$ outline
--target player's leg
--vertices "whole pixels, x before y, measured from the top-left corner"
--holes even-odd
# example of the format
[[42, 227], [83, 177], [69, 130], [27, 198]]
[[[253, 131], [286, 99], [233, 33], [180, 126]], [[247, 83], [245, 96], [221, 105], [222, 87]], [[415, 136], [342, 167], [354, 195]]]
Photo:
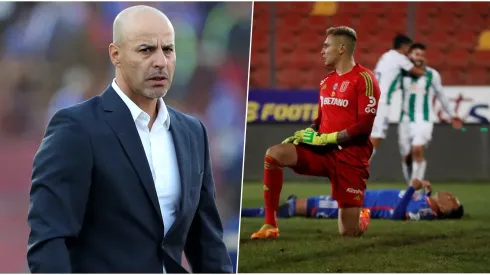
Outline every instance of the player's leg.
[[[304, 217], [311, 218], [337, 218], [338, 214], [338, 205], [336, 201], [329, 196], [316, 196], [305, 198], [298, 198], [291, 194], [286, 201], [278, 207], [277, 216], [279, 218]], [[241, 211], [241, 217], [265, 217], [265, 207], [246, 208], [244, 207]]]
[[424, 145], [413, 145], [411, 151], [412, 149], [412, 160], [413, 172], [412, 179], [416, 179], [423, 180], [423, 177], [425, 173], [426, 163], [424, 156]]
[[[277, 214], [276, 212], [278, 218], [287, 218], [299, 216], [306, 216], [307, 210], [306, 211], [307, 199], [301, 199], [294, 197], [290, 198], [278, 207]], [[265, 217], [265, 207], [260, 207], [250, 208], [242, 207], [241, 214], [242, 217]]]
[[315, 196], [313, 197], [309, 197], [305, 199], [296, 199], [296, 216], [303, 216], [311, 218], [338, 218], [338, 203], [330, 196]]
[[362, 208], [353, 206], [344, 205], [339, 210], [338, 222], [338, 226], [339, 232], [341, 236], [356, 236], [360, 235], [361, 230], [360, 229], [360, 216]]
[[265, 223], [277, 228], [276, 218], [276, 214], [279, 204], [280, 195], [283, 183], [283, 167], [290, 167], [295, 165], [297, 161], [297, 157], [295, 145], [289, 143], [285, 144], [275, 145], [267, 150], [264, 161], [264, 192], [265, 214]]
[[[407, 168], [407, 175], [406, 180], [408, 185], [410, 182], [411, 176], [412, 178], [413, 168], [412, 164], [413, 160], [412, 155], [411, 148], [409, 153], [405, 158], [405, 165]], [[410, 147], [410, 145], [408, 143], [408, 147]]]
[[317, 161], [323, 156], [314, 152], [303, 145], [281, 144], [272, 147], [267, 150], [264, 163], [264, 191], [265, 217], [264, 226], [252, 235], [252, 239], [260, 239], [275, 238], [279, 236], [279, 232], [277, 224], [276, 214], [278, 209], [281, 190], [283, 183], [283, 167], [289, 167], [294, 169], [297, 173], [320, 176], [326, 173], [321, 161]]
[[379, 137], [375, 137], [371, 136], [370, 139], [370, 140], [373, 145], [373, 151], [372, 156], [374, 156], [376, 149], [379, 148], [379, 147], [382, 142], [384, 138]]
[[414, 123], [412, 128], [413, 128], [414, 135], [412, 143], [412, 157], [413, 173], [412, 178], [415, 179], [423, 180], [425, 176], [426, 166], [427, 168], [427, 162], [425, 158], [425, 148], [431, 140], [433, 127], [432, 123], [426, 122], [421, 122], [419, 123]]
[[398, 126], [398, 140], [399, 150], [401, 157], [401, 163], [403, 175], [406, 182], [409, 183], [412, 175], [411, 150], [411, 142], [409, 124], [408, 122], [400, 122]]
[[[324, 217], [323, 209], [321, 207], [320, 202], [325, 200], [326, 197], [321, 196], [317, 196], [305, 198], [297, 198], [291, 195], [287, 202], [289, 209], [289, 215], [297, 217], [307, 217], [311, 218], [315, 217]], [[278, 217], [281, 217], [279, 210]]]
[[373, 145], [373, 152], [371, 157], [372, 158], [384, 139], [387, 137], [387, 131], [389, 123], [389, 119], [388, 115], [389, 107], [383, 103], [379, 103], [377, 112], [370, 137], [370, 140]]
[[369, 176], [367, 168], [354, 167], [347, 163], [342, 161], [338, 161], [335, 170], [335, 174], [331, 176], [332, 186], [332, 196], [338, 203], [339, 210], [338, 215], [338, 223], [339, 233], [343, 236], [360, 236], [367, 230], [370, 220], [370, 211], [362, 208], [364, 197], [364, 193], [366, 189], [366, 182]]
[[360, 236], [366, 231], [369, 225], [370, 221], [370, 212], [367, 208], [363, 208], [352, 205], [343, 205], [340, 209], [339, 207], [338, 224], [339, 232], [341, 236], [352, 236], [350, 237]]
[[265, 208], [263, 207], [242, 207], [241, 212], [241, 217], [264, 217], [265, 215]]
[[383, 138], [377, 137], [370, 136], [370, 140], [373, 145], [373, 150], [372, 154], [370, 158], [370, 162], [374, 156], [376, 152], [383, 140]]

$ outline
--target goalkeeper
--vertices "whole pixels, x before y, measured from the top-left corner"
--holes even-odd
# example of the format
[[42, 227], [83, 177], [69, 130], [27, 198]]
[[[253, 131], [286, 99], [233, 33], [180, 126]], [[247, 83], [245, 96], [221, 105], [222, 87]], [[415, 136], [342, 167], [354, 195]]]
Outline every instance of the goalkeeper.
[[332, 190], [332, 197], [337, 201], [339, 209], [338, 215], [339, 233], [343, 236], [359, 236], [367, 229], [370, 219], [369, 210], [362, 209], [366, 181], [369, 177], [368, 166], [373, 147], [369, 140], [377, 108], [380, 91], [373, 73], [355, 62], [353, 56], [356, 43], [356, 32], [348, 27], [328, 28], [322, 51], [324, 66], [336, 69], [320, 82], [318, 109], [318, 116], [309, 128], [299, 131], [279, 145], [273, 146], [267, 150], [264, 161], [264, 189], [265, 221], [263, 226], [250, 237], [254, 239], [263, 239], [278, 238], [279, 232], [276, 218], [283, 181], [283, 167], [289, 167], [299, 174], [326, 177], [330, 179]]
[[[429, 220], [452, 219], [461, 219], [464, 214], [464, 209], [462, 204], [450, 192], [442, 191], [433, 196], [430, 182], [414, 179], [406, 190], [387, 189], [383, 190], [366, 190], [363, 205], [363, 207], [370, 209], [372, 219], [410, 220]], [[291, 195], [286, 202], [279, 206], [277, 214], [279, 218], [303, 217], [312, 218], [338, 218], [338, 203], [330, 196], [317, 196], [305, 198], [301, 198]], [[242, 208], [241, 217], [264, 217], [264, 207], [258, 208]], [[423, 188], [425, 189], [425, 194], [419, 194], [414, 192]]]

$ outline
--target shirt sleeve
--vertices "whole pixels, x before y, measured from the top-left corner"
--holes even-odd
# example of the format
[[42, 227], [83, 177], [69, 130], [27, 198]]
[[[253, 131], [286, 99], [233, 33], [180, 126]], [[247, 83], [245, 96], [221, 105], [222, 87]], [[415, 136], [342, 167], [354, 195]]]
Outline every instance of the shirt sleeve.
[[376, 79], [371, 72], [365, 71], [360, 72], [361, 77], [357, 84], [357, 122], [346, 129], [350, 137], [354, 137], [360, 135], [368, 135], [371, 133], [374, 120], [377, 110], [380, 93], [380, 89], [378, 83]]
[[402, 54], [400, 54], [399, 63], [400, 68], [406, 71], [410, 71], [414, 66], [413, 62], [406, 56]]
[[433, 73], [432, 80], [432, 86], [434, 90], [435, 96], [437, 99], [441, 104], [446, 113], [447, 113], [452, 117], [456, 116], [452, 110], [451, 110], [448, 98], [447, 98], [443, 92], [443, 88], [440, 74], [436, 71], [432, 69], [432, 75]]
[[[393, 213], [392, 218], [394, 220], [400, 220], [411, 219], [410, 214], [406, 212], [407, 210], [408, 205], [411, 200], [413, 193], [414, 195], [415, 189], [411, 186], [409, 186], [403, 196], [399, 203], [396, 206]], [[408, 217], [406, 215], [407, 213]]]
[[377, 81], [375, 77], [369, 72], [365, 71], [360, 73], [362, 78], [358, 83], [358, 116], [365, 116], [363, 115], [372, 116], [376, 116], [378, 106], [378, 102], [380, 94], [380, 89]]

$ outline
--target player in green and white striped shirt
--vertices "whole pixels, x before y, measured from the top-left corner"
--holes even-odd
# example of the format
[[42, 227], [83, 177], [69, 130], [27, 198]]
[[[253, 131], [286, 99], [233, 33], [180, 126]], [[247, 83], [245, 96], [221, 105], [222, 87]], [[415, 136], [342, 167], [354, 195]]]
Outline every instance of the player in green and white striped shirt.
[[379, 99], [377, 111], [370, 138], [371, 142], [373, 145], [373, 155], [380, 145], [380, 144], [387, 136], [387, 132], [389, 123], [390, 103], [391, 94], [396, 90], [396, 84], [400, 79], [402, 71], [404, 70], [416, 76], [422, 76], [425, 72], [425, 71], [414, 66], [413, 62], [410, 61], [407, 55], [412, 44], [412, 40], [407, 36], [399, 34], [393, 38], [393, 48], [382, 55], [376, 65], [374, 72], [380, 87], [381, 94]]
[[[411, 179], [416, 179], [423, 180], [427, 163], [424, 156], [424, 149], [432, 139], [433, 121], [434, 114], [431, 102], [434, 96], [440, 102], [443, 108], [452, 118], [452, 124], [454, 128], [461, 128], [462, 124], [461, 120], [451, 111], [447, 98], [444, 94], [440, 74], [434, 69], [426, 66], [426, 57], [425, 59], [426, 46], [420, 43], [416, 43], [411, 46], [408, 56], [418, 68], [425, 68], [425, 75], [420, 77], [416, 77], [409, 73], [404, 73], [398, 84], [402, 94], [402, 106], [398, 131], [400, 152], [402, 156], [402, 168], [405, 179], [408, 183]], [[407, 161], [411, 157], [411, 166]]]

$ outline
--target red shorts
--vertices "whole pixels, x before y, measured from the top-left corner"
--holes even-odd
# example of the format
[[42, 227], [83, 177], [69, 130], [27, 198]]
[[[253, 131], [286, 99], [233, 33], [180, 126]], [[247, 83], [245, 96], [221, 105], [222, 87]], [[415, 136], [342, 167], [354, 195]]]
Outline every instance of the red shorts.
[[369, 177], [369, 172], [366, 166], [352, 165], [352, 163], [360, 163], [356, 160], [350, 162], [348, 157], [342, 154], [341, 150], [336, 147], [312, 146], [300, 144], [295, 146], [298, 158], [296, 166], [292, 168], [297, 174], [305, 175], [327, 177], [330, 179], [332, 190], [332, 197], [338, 202], [339, 208], [344, 208], [349, 206], [362, 207], [364, 195], [366, 188], [366, 182]]

